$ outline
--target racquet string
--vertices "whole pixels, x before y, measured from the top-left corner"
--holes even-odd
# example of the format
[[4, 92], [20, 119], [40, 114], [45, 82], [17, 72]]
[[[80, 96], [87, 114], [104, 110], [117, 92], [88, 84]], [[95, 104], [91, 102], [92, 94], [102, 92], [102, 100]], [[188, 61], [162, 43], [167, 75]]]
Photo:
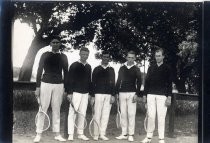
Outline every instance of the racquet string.
[[39, 102], [39, 110], [35, 118], [35, 123], [36, 127], [40, 127], [38, 128], [42, 130], [42, 131], [46, 131], [50, 126], [50, 119], [47, 113], [43, 111], [41, 104], [41, 102]]
[[82, 130], [86, 128], [87, 126], [87, 121], [85, 115], [84, 117], [84, 113], [83, 115], [80, 111], [76, 110], [72, 102], [71, 101], [71, 106], [74, 111], [74, 126], [78, 129]]
[[117, 99], [117, 109], [116, 122], [117, 128], [120, 128], [121, 126], [121, 115], [120, 110], [119, 101]]
[[89, 125], [89, 132], [92, 137], [99, 136], [100, 132], [99, 124], [97, 123], [94, 117], [95, 112], [94, 109], [94, 105], [91, 106], [92, 112], [92, 118]]
[[147, 112], [144, 120], [144, 128], [147, 133], [147, 127], [148, 121], [148, 117]]

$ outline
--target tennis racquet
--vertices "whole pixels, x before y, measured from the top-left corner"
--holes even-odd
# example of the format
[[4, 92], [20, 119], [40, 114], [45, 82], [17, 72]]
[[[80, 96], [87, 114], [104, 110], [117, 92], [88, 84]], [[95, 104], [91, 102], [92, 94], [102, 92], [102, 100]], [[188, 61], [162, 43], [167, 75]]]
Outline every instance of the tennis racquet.
[[144, 128], [147, 133], [148, 118], [148, 110], [147, 105], [145, 105], [146, 111], [146, 115], [144, 121]]
[[[76, 110], [72, 101], [70, 101], [70, 105], [74, 111], [75, 115], [74, 113], [74, 125], [77, 129], [84, 130], [87, 126], [87, 121], [85, 115], [80, 112], [77, 110]], [[84, 121], [84, 125], [79, 125], [78, 119], [79, 119]]]
[[42, 105], [41, 104], [40, 97], [37, 97], [37, 99], [39, 106], [39, 110], [37, 114], [36, 113], [35, 121], [35, 125], [38, 126], [38, 119], [39, 117], [39, 119], [44, 121], [45, 122], [40, 122], [39, 124], [43, 124], [39, 126], [42, 126], [43, 127], [41, 131], [43, 132], [47, 130], [50, 126], [50, 119], [47, 113], [43, 111]]
[[91, 136], [91, 137], [95, 138], [93, 137], [98, 137], [100, 133], [100, 129], [99, 125], [95, 119], [94, 118], [95, 111], [94, 110], [94, 105], [91, 106], [92, 112], [92, 118], [89, 124], [89, 132]]
[[119, 99], [117, 99], [117, 109], [116, 122], [117, 128], [120, 128], [121, 126], [121, 114], [120, 110]]

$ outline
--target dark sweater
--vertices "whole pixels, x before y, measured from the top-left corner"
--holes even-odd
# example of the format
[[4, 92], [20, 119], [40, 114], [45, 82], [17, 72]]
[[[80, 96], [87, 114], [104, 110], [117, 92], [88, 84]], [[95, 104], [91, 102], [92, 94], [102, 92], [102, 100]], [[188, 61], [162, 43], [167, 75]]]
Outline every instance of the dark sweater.
[[78, 62], [74, 62], [70, 67], [69, 69], [67, 83], [68, 84], [67, 91], [68, 94], [72, 94], [73, 92], [86, 93], [90, 93], [91, 91], [91, 66], [88, 64], [83, 65], [82, 63]]
[[164, 63], [158, 67], [158, 65], [156, 64], [153, 65], [148, 68], [148, 70], [145, 82], [144, 93], [145, 95], [150, 94], [156, 94], [161, 95], [170, 96], [172, 92], [172, 80], [171, 71], [169, 67], [169, 66]]
[[140, 96], [140, 90], [142, 82], [141, 77], [140, 69], [136, 66], [134, 66], [129, 69], [124, 65], [125, 66], [122, 66], [119, 70], [118, 78], [117, 80], [116, 87], [116, 91], [117, 93], [122, 92], [136, 92], [136, 95]]
[[[40, 87], [40, 83], [41, 81], [47, 83], [57, 84], [64, 83], [64, 88], [66, 88], [66, 78], [68, 70], [68, 62], [67, 57], [65, 54], [61, 53], [46, 52], [44, 53], [43, 53], [40, 59], [39, 65], [37, 73], [37, 80], [36, 78], [37, 83], [37, 87]], [[64, 73], [64, 79], [63, 81], [62, 74], [62, 69]], [[44, 69], [44, 73], [42, 76], [43, 68]]]
[[104, 68], [100, 65], [101, 66], [97, 66], [94, 70], [92, 76], [92, 81], [93, 89], [92, 89], [93, 91], [92, 96], [93, 96], [98, 93], [101, 94], [111, 94], [113, 97], [115, 94], [115, 89], [114, 91], [115, 85], [115, 76], [114, 69], [111, 67], [107, 67], [106, 69]]

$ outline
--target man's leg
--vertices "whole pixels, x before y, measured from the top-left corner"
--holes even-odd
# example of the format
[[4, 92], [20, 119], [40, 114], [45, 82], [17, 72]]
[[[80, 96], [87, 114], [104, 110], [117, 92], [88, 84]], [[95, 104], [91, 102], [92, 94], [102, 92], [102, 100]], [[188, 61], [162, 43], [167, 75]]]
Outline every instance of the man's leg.
[[[53, 88], [52, 84], [41, 82], [40, 91], [40, 103], [42, 107], [42, 110], [45, 112], [47, 112], [51, 99], [52, 90]], [[37, 125], [37, 127], [36, 132], [41, 134], [43, 129], [44, 121], [44, 116], [38, 114]]]
[[127, 135], [128, 133], [128, 116], [127, 111], [128, 113], [127, 108], [127, 93], [122, 93], [122, 91], [119, 95], [120, 106], [121, 116], [121, 123], [122, 131], [122, 135]]
[[[71, 103], [69, 107], [68, 124], [68, 134], [73, 137], [72, 138], [73, 141], [74, 128], [74, 124], [75, 120], [74, 120], [76, 115], [74, 110], [72, 106], [71, 107]], [[72, 102], [75, 108], [75, 110], [78, 110], [79, 106], [82, 96], [81, 94], [75, 92], [73, 93]]]
[[158, 129], [159, 139], [164, 139], [165, 127], [165, 119], [167, 111], [167, 105], [166, 107], [165, 102], [167, 98], [167, 97], [163, 95], [158, 95], [156, 99], [157, 99], [157, 109], [158, 125]]
[[132, 92], [127, 94], [129, 94], [128, 100], [127, 98], [128, 113], [128, 121], [129, 119], [128, 124], [128, 134], [131, 136], [133, 136], [135, 131], [135, 123], [136, 109], [136, 103], [133, 103], [133, 98], [135, 94], [136, 93]]
[[100, 135], [102, 136], [105, 136], [106, 135], [106, 131], [109, 119], [110, 112], [111, 108], [112, 105], [110, 103], [111, 95], [107, 94], [103, 94], [103, 95], [105, 98], [104, 97], [104, 102], [102, 104], [103, 108], [102, 106], [102, 113], [100, 125], [101, 125], [100, 128], [101, 126], [100, 130], [101, 128], [100, 133], [101, 131]]
[[[81, 98], [78, 110], [80, 112], [85, 116], [86, 116], [86, 112], [88, 104], [88, 93], [86, 94], [80, 94]], [[84, 118], [81, 118], [81, 116], [78, 116], [78, 126], [79, 130], [78, 128], [77, 132], [79, 135], [83, 135], [84, 134], [84, 130], [80, 128], [84, 128]]]
[[148, 117], [147, 132], [147, 136], [148, 138], [152, 138], [153, 137], [153, 133], [155, 128], [155, 124], [156, 110], [156, 95], [150, 94], [148, 94], [147, 97], [147, 107]]
[[[102, 113], [102, 109], [104, 98], [103, 94], [95, 94], [95, 102], [94, 111], [95, 109], [94, 118], [95, 120], [98, 124], [101, 129], [100, 122]], [[96, 129], [98, 128], [94, 128], [94, 134], [98, 135], [101, 134], [97, 132], [100, 132]]]
[[54, 84], [54, 88], [53, 90], [51, 102], [52, 110], [52, 128], [53, 132], [58, 133], [60, 133], [60, 109], [62, 102], [63, 98], [63, 94], [64, 90], [63, 84]]

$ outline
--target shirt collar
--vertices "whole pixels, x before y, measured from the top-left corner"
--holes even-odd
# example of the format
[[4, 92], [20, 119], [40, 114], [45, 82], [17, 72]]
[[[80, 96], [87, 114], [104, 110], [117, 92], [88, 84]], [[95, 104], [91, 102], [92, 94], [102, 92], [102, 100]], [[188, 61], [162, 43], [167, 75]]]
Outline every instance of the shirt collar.
[[128, 67], [128, 63], [126, 62], [123, 64], [129, 69], [136, 65], [136, 62], [134, 60], [134, 64], [133, 64], [129, 66]]
[[85, 65], [89, 63], [85, 62], [87, 63], [82, 63], [81, 60], [79, 60], [77, 61], [85, 66]]
[[102, 65], [102, 62], [100, 66], [105, 69], [111, 66], [110, 65], [109, 63], [107, 66]]
[[50, 46], [51, 47], [50, 52], [54, 53], [54, 54], [58, 53], [61, 54], [61, 53], [60, 49], [58, 52], [54, 52], [52, 51], [52, 47]]

